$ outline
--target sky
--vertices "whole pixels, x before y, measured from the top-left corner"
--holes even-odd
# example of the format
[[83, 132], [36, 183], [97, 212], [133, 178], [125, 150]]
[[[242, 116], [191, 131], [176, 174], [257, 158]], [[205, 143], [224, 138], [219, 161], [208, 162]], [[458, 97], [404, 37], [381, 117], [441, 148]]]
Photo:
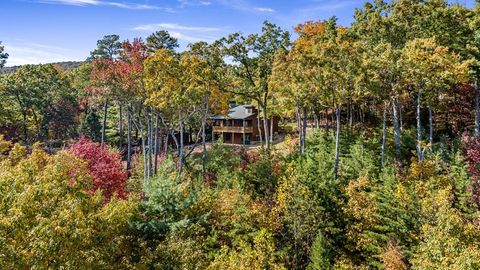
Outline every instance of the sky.
[[[139, 37], [145, 38], [152, 33], [159, 30], [168, 30], [170, 34], [178, 39], [182, 49], [190, 43], [202, 40], [209, 42], [235, 32], [247, 34], [260, 32], [263, 20], [269, 20], [287, 30], [292, 30], [295, 25], [310, 20], [326, 19], [335, 15], [340, 25], [350, 25], [355, 9], [363, 5], [364, 0], [263, 0], [259, 1], [249, 0], [0, 0], [0, 39], [10, 57], [7, 61], [7, 66], [46, 63], [65, 61], [84, 61], [96, 46], [96, 41], [108, 34], [117, 34], [124, 40]], [[473, 6], [474, 0], [455, 0], [468, 6]]]

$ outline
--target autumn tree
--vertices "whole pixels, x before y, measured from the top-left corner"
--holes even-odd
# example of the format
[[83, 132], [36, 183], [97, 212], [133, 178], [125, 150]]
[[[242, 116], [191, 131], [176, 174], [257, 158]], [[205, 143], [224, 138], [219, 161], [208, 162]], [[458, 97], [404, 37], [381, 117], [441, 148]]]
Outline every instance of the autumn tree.
[[[126, 40], [122, 45], [123, 49], [121, 53], [121, 61], [117, 63], [118, 67], [118, 73], [120, 85], [120, 94], [117, 96], [121, 107], [126, 104], [127, 108], [127, 170], [131, 169], [132, 143], [132, 132], [134, 128], [141, 125], [141, 115], [135, 116], [135, 112], [140, 111], [146, 98], [146, 93], [144, 92], [142, 79], [143, 73], [143, 65], [147, 55], [147, 48], [142, 39], [135, 39], [131, 42]], [[158, 143], [155, 140], [155, 157], [156, 159]], [[120, 124], [124, 123], [120, 118]], [[158, 120], [155, 128], [158, 128]], [[158, 130], [157, 131], [155, 137], [157, 139]], [[142, 134], [143, 137], [143, 130], [141, 130]]]
[[[188, 57], [180, 57], [166, 49], [157, 50], [154, 55], [148, 58], [145, 62], [145, 72], [144, 81], [147, 92], [149, 96], [147, 102], [153, 107], [163, 112], [164, 116], [168, 115], [172, 122], [178, 123], [179, 135], [178, 147], [179, 169], [179, 175], [181, 179], [185, 159], [184, 146], [184, 132], [186, 120], [195, 108], [192, 106], [194, 102], [202, 99], [197, 94], [196, 88], [189, 88], [188, 81], [189, 79], [183, 71], [183, 66], [187, 65]], [[176, 139], [174, 133], [172, 133], [172, 138]]]
[[316, 36], [311, 51], [310, 57], [316, 71], [311, 77], [314, 92], [320, 97], [323, 104], [331, 108], [335, 111], [336, 125], [336, 137], [335, 152], [333, 174], [337, 178], [339, 165], [340, 149], [341, 113], [343, 105], [353, 98], [360, 98], [365, 92], [359, 91], [363, 88], [362, 79], [363, 74], [362, 69], [361, 58], [364, 47], [362, 42], [357, 40], [350, 34], [350, 30], [336, 25], [336, 18], [332, 18], [324, 22], [326, 30], [322, 33]]
[[203, 42], [198, 42], [190, 45], [190, 51], [183, 55], [187, 58], [185, 70], [190, 78], [189, 83], [189, 87], [198, 89], [199, 95], [203, 96], [203, 106], [201, 116], [202, 150], [202, 171], [205, 177], [206, 167], [206, 130], [208, 117], [213, 113], [220, 113], [226, 110], [227, 93], [223, 90], [230, 86], [228, 77], [225, 67], [225, 63], [222, 57], [221, 50], [221, 45], [218, 41], [211, 44]]
[[423, 159], [425, 147], [422, 143], [421, 108], [422, 99], [428, 104], [429, 117], [429, 148], [431, 148], [433, 143], [433, 116], [431, 105], [436, 102], [439, 97], [452, 87], [453, 84], [468, 81], [468, 68], [469, 62], [462, 62], [458, 55], [449, 51], [448, 47], [438, 46], [434, 38], [430, 39], [417, 39], [407, 42], [402, 52], [400, 62], [402, 74], [402, 82], [403, 86], [416, 96], [417, 143], [417, 155], [419, 160]]
[[269, 79], [272, 73], [272, 68], [276, 53], [280, 50], [286, 50], [290, 45], [290, 37], [289, 32], [283, 30], [275, 24], [265, 21], [263, 25], [261, 35], [255, 34], [244, 36], [239, 33], [232, 34], [222, 40], [225, 47], [224, 51], [227, 56], [231, 58], [236, 65], [231, 67], [237, 84], [231, 89], [225, 89], [233, 94], [238, 95], [256, 101], [262, 111], [263, 119], [263, 130], [267, 147], [270, 148], [270, 139], [267, 116], [270, 93]]
[[6, 269], [63, 267], [72, 268], [92, 268], [115, 267], [124, 268], [133, 261], [130, 252], [133, 251], [131, 243], [136, 241], [132, 236], [128, 221], [139, 214], [139, 197], [132, 197], [128, 200], [111, 199], [107, 204], [102, 199], [100, 192], [89, 194], [92, 183], [91, 177], [83, 161], [64, 151], [51, 156], [42, 151], [39, 144], [34, 145], [32, 153], [28, 155], [25, 148], [17, 144], [12, 148], [7, 156], [0, 161], [0, 194], [2, 198], [0, 205], [0, 217], [2, 221], [0, 225], [0, 267]]
[[107, 113], [109, 100], [116, 89], [115, 82], [116, 70], [115, 60], [119, 55], [121, 48], [121, 43], [118, 35], [105, 35], [102, 39], [97, 41], [97, 48], [91, 52], [90, 60], [93, 60], [93, 67], [92, 71], [93, 83], [96, 87], [96, 93], [103, 102], [103, 114], [102, 135], [101, 142], [102, 146], [105, 144], [106, 140]]
[[312, 46], [316, 35], [325, 31], [325, 24], [321, 22], [308, 22], [302, 25], [298, 25], [295, 29], [300, 37], [292, 43], [292, 48], [289, 52], [282, 50], [277, 52], [273, 68], [273, 74], [271, 80], [273, 94], [279, 100], [286, 99], [288, 104], [292, 104], [294, 108], [297, 122], [297, 127], [299, 134], [299, 145], [300, 153], [304, 155], [305, 149], [308, 109], [312, 107], [316, 99], [321, 99], [312, 92], [313, 84], [310, 78], [315, 71], [311, 55]]
[[91, 193], [95, 193], [99, 189], [107, 201], [109, 200], [114, 196], [121, 198], [125, 198], [127, 194], [125, 187], [128, 176], [122, 164], [121, 157], [119, 152], [102, 147], [95, 143], [87, 139], [82, 137], [75, 143], [69, 146], [68, 151], [75, 156], [87, 163], [88, 172], [93, 177], [93, 182], [90, 189]]

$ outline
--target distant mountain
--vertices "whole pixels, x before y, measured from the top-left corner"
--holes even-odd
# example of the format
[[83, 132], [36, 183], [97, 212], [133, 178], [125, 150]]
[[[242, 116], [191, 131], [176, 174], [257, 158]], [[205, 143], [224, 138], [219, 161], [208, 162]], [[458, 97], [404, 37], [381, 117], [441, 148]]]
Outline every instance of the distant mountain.
[[[48, 63], [50, 64], [59, 66], [63, 69], [66, 70], [70, 70], [74, 69], [78, 67], [84, 63], [83, 61], [66, 61], [68, 62], [64, 62]], [[14, 72], [22, 66], [13, 66], [11, 67], [5, 67], [2, 69], [0, 69], [0, 74], [6, 74]]]

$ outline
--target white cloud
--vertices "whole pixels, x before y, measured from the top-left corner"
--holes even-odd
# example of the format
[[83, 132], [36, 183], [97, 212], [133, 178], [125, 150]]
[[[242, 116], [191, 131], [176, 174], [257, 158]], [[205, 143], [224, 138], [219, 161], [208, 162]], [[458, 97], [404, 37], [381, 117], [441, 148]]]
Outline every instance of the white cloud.
[[176, 38], [182, 41], [192, 42], [203, 41], [211, 42], [220, 37], [224, 33], [226, 29], [217, 27], [190, 26], [171, 23], [160, 23], [156, 24], [147, 24], [135, 26], [133, 29], [134, 31], [150, 33], [161, 30], [168, 30], [171, 35]]
[[7, 60], [7, 66], [12, 66], [30, 64], [34, 64], [47, 63], [67, 61], [78, 60], [84, 60], [86, 56], [75, 55], [75, 51], [59, 47], [40, 44], [28, 42], [11, 42], [5, 41], [5, 52], [9, 53], [9, 58]]
[[168, 23], [160, 23], [156, 24], [146, 24], [137, 26], [133, 28], [134, 30], [139, 31], [155, 31], [160, 29], [175, 30], [183, 30], [187, 31], [204, 32], [202, 33], [209, 32], [215, 32], [222, 31], [222, 28], [210, 27], [209, 27], [187, 26], [183, 25]]
[[182, 8], [188, 6], [208, 6], [212, 4], [212, 2], [211, 1], [203, 0], [178, 0], [179, 3]]
[[73, 5], [78, 6], [110, 6], [127, 9], [140, 10], [162, 10], [168, 12], [173, 12], [173, 9], [154, 5], [147, 4], [129, 3], [109, 1], [93, 0], [37, 0], [38, 3], [51, 4]]
[[263, 7], [257, 7], [253, 9], [260, 12], [266, 12], [271, 13], [275, 12], [275, 10], [271, 8]]

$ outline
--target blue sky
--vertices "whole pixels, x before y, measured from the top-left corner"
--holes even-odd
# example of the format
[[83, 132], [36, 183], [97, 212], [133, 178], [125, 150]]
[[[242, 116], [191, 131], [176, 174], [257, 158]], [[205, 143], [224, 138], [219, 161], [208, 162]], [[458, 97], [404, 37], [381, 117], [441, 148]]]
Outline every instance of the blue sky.
[[[157, 30], [165, 29], [178, 38], [183, 49], [188, 43], [200, 40], [211, 41], [233, 32], [254, 33], [260, 30], [262, 22], [267, 19], [290, 31], [296, 24], [311, 20], [325, 19], [335, 15], [339, 18], [339, 23], [345, 25], [350, 23], [356, 7], [361, 7], [364, 1], [360, 0], [265, 0], [261, 1], [245, 0], [1, 0], [0, 25], [0, 39], [10, 55], [7, 66], [75, 60], [84, 60], [96, 45], [96, 41], [106, 34], [119, 34], [123, 40], [138, 37], [145, 37]], [[460, 0], [456, 2], [471, 6], [475, 0]]]

